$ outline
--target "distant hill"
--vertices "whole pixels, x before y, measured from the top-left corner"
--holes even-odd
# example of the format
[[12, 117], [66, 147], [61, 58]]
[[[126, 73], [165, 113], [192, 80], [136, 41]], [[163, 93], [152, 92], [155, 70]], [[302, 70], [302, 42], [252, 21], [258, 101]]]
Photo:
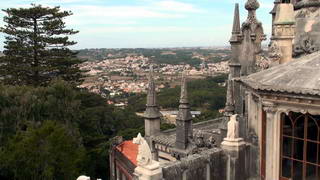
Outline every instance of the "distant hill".
[[91, 60], [101, 60], [110, 59], [123, 58], [129, 56], [137, 56], [142, 55], [151, 59], [154, 63], [163, 64], [181, 64], [183, 63], [193, 65], [197, 65], [201, 64], [203, 60], [210, 62], [214, 62], [225, 61], [230, 59], [231, 52], [229, 48], [174, 48], [152, 49], [145, 49], [141, 48], [133, 49], [107, 49], [101, 48], [103, 49], [83, 49], [78, 51], [78, 57], [82, 59]]

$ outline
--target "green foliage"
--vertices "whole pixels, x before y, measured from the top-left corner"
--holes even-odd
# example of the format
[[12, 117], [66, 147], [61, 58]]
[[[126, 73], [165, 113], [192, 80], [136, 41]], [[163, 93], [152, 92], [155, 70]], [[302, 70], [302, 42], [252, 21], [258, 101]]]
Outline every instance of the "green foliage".
[[[222, 75], [215, 77], [209, 77], [205, 79], [199, 80], [190, 81], [188, 84], [188, 96], [190, 105], [192, 109], [196, 110], [200, 110], [204, 113], [197, 119], [194, 121], [200, 121], [207, 120], [211, 118], [214, 118], [218, 116], [218, 110], [224, 107], [225, 101], [226, 88], [219, 85], [219, 83], [223, 83], [227, 79], [227, 75]], [[160, 92], [157, 96], [157, 100], [159, 105], [162, 109], [177, 109], [179, 105], [180, 90], [180, 86], [177, 87], [165, 89]], [[128, 98], [128, 104], [136, 111], [142, 111], [145, 109], [146, 95], [141, 93], [140, 95], [132, 96]]]
[[172, 129], [176, 127], [174, 124], [164, 123], [162, 123], [160, 127], [161, 131], [166, 131], [164, 130]]
[[[118, 109], [113, 106], [107, 104], [105, 99], [98, 95], [90, 93], [85, 90], [75, 89], [66, 82], [62, 81], [55, 81], [47, 87], [15, 86], [8, 86], [0, 85], [0, 179], [29, 179], [22, 176], [31, 177], [31, 179], [61, 179], [75, 179], [74, 176], [84, 174], [91, 176], [93, 178], [108, 178], [108, 159], [109, 139], [119, 134], [124, 135], [128, 138], [136, 136], [138, 131], [143, 132], [143, 119], [135, 115], [135, 112], [130, 109]], [[58, 159], [66, 156], [69, 152], [76, 153], [66, 158], [67, 162], [62, 160], [57, 164]], [[38, 167], [44, 163], [50, 163], [50, 166], [43, 166], [37, 171], [31, 171], [31, 168]], [[25, 165], [30, 162], [34, 162], [30, 167], [23, 169], [20, 168]], [[54, 169], [57, 167], [69, 167], [64, 169]], [[34, 155], [40, 151], [45, 154]], [[53, 147], [52, 143], [57, 143], [57, 147]], [[123, 130], [130, 131], [131, 128], [131, 135]], [[52, 151], [57, 151], [55, 155]], [[51, 132], [50, 128], [55, 130]]]
[[76, 44], [76, 42], [69, 40], [69, 36], [79, 32], [72, 29], [66, 29], [64, 18], [73, 14], [68, 11], [61, 11], [59, 7], [50, 8], [32, 4], [31, 8], [11, 8], [3, 10], [6, 14], [4, 17], [5, 26], [0, 29], [1, 32], [6, 34], [3, 54], [6, 55], [0, 58], [0, 76], [4, 77], [3, 83], [7, 84], [16, 85], [26, 85], [41, 86], [46, 85], [53, 79], [58, 77], [73, 83], [78, 83], [82, 75], [77, 65], [83, 61], [76, 58], [76, 53], [67, 48], [70, 46]]
[[81, 167], [84, 161], [84, 147], [79, 143], [78, 138], [72, 135], [68, 132], [68, 128], [54, 121], [46, 121], [38, 128], [33, 128], [29, 127], [26, 131], [22, 131], [13, 136], [9, 141], [7, 146], [3, 149], [1, 159], [1, 167], [11, 171], [14, 179], [46, 179], [48, 180], [59, 179], [63, 180], [74, 179], [79, 175]]

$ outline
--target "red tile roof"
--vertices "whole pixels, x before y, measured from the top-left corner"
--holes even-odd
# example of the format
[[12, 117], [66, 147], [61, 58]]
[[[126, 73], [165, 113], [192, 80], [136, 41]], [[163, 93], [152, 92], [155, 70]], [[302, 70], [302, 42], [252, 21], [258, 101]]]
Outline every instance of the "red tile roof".
[[121, 143], [121, 144], [116, 147], [121, 153], [122, 151], [122, 155], [123, 153], [131, 162], [137, 166], [137, 162], [136, 158], [137, 160], [138, 150], [138, 145], [133, 143], [131, 139], [130, 141], [125, 141]]

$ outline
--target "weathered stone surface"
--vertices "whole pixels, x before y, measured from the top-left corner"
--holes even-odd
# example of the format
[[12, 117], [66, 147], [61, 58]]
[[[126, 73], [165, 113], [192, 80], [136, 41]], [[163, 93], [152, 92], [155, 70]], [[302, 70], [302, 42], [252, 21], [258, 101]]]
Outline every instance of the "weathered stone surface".
[[299, 94], [314, 95], [320, 95], [320, 75], [319, 71], [320, 67], [320, 53], [317, 52], [310, 55], [299, 58], [287, 63], [273, 67], [269, 69], [244, 77], [240, 80], [245, 84], [256, 90], [262, 90], [278, 92], [283, 92]]

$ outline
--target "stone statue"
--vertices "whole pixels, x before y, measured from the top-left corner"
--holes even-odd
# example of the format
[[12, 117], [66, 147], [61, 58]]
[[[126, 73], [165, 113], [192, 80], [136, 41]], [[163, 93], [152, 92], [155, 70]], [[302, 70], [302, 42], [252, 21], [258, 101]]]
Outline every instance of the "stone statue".
[[245, 145], [244, 139], [239, 137], [239, 123], [237, 120], [237, 114], [231, 116], [229, 121], [227, 125], [227, 137], [225, 138], [224, 139], [222, 143], [221, 142], [222, 147], [227, 148], [236, 148], [236, 149], [240, 147], [241, 146]]
[[78, 177], [77, 180], [90, 180], [90, 177], [82, 175]]
[[152, 156], [151, 151], [147, 142], [141, 135], [140, 132], [137, 137], [133, 139], [133, 142], [134, 144], [138, 144], [138, 149], [137, 162], [139, 166], [146, 166], [152, 163]]
[[237, 120], [236, 119], [237, 115], [232, 115], [230, 118], [230, 119], [227, 125], [227, 139], [235, 139], [239, 138], [239, 124]]

